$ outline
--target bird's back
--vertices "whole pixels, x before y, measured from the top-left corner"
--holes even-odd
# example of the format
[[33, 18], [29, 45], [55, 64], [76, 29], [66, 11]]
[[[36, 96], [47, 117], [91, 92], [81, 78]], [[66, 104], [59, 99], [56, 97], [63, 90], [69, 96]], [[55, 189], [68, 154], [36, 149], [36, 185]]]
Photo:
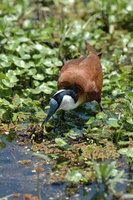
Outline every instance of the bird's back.
[[99, 56], [97, 55], [95, 51], [93, 51], [89, 53], [90, 54], [77, 59], [75, 59], [69, 62], [62, 67], [60, 75], [58, 82], [58, 89], [65, 89], [73, 86], [77, 87], [80, 92], [85, 94], [86, 99], [84, 100], [86, 101], [90, 101], [94, 100], [98, 101], [101, 97], [102, 83], [103, 80], [102, 69]]

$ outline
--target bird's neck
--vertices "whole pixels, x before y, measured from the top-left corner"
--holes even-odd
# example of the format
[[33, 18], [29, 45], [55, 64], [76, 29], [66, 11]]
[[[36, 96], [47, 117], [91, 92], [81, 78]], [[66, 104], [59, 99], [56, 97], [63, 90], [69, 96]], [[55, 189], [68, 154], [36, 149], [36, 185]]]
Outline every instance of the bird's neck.
[[77, 107], [76, 105], [78, 101], [76, 103], [74, 100], [72, 96], [66, 94], [66, 95], [63, 96], [61, 103], [59, 107], [59, 109], [66, 110], [64, 111], [71, 110]]

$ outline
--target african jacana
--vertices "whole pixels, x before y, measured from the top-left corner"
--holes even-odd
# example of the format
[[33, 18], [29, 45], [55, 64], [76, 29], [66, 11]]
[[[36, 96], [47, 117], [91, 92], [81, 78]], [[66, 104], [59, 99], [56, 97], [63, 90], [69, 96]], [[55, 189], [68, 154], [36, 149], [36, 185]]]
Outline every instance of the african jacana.
[[101, 109], [102, 110], [101, 98], [101, 94], [103, 79], [102, 66], [101, 68], [100, 58], [102, 54], [102, 52], [96, 52], [92, 46], [91, 47], [89, 43], [86, 43], [86, 44], [88, 51], [88, 55], [86, 55], [80, 58], [71, 60], [71, 61], [66, 64], [62, 67], [58, 81], [58, 90], [51, 99], [49, 105], [50, 105], [50, 109], [47, 116], [43, 122], [42, 124], [47, 123], [50, 118], [57, 110], [61, 110], [65, 111], [74, 109], [84, 102], [90, 102], [94, 100], [98, 102]]

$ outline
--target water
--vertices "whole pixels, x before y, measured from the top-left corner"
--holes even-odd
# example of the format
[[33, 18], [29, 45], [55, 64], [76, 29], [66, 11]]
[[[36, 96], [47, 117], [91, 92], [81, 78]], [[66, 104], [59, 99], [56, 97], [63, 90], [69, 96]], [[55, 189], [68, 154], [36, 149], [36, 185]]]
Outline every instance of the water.
[[[14, 193], [18, 193], [21, 195], [17, 198], [20, 200], [23, 199], [23, 194], [32, 194], [32, 196], [38, 196], [40, 195], [42, 200], [68, 200], [66, 199], [73, 200], [87, 200], [92, 198], [96, 193], [95, 184], [93, 183], [89, 185], [85, 186], [81, 186], [77, 184], [73, 185], [67, 182], [52, 182], [48, 179], [52, 172], [52, 164], [46, 159], [42, 159], [32, 155], [35, 155], [30, 149], [31, 146], [29, 142], [26, 146], [19, 146], [15, 137], [16, 133], [13, 132], [8, 135], [1, 136], [1, 140], [5, 146], [5, 148], [0, 148], [0, 198], [3, 198], [9, 195], [10, 197], [4, 199], [14, 200], [14, 197], [10, 196]], [[78, 119], [80, 118], [86, 120], [88, 119], [88, 113], [90, 109], [92, 113], [96, 111], [95, 104], [86, 104], [86, 108], [82, 107], [76, 111], [78, 112], [77, 117], [75, 111], [70, 111], [71, 115], [75, 115], [75, 126], [70, 126], [70, 130], [78, 131], [82, 136], [82, 131], [78, 125]], [[122, 190], [124, 193], [131, 185], [126, 183], [121, 185], [117, 184], [117, 191]], [[30, 164], [21, 165], [20, 162], [24, 160], [30, 160]], [[69, 123], [69, 119], [71, 123], [71, 117], [68, 117], [69, 114], [65, 114], [68, 118], [68, 121], [66, 121], [66, 127]], [[127, 164], [125, 168], [121, 167], [120, 170], [123, 169], [127, 172], [127, 178], [129, 173], [127, 169]], [[38, 174], [35, 169], [38, 168], [43, 170]], [[56, 129], [60, 129], [58, 124]], [[103, 190], [103, 185], [101, 185], [101, 190]], [[56, 120], [57, 121], [58, 114], [57, 113]], [[92, 117], [92, 115], [89, 116]]]
[[[18, 146], [14, 140], [10, 143], [6, 141], [6, 137], [2, 138], [2, 139], [5, 144], [6, 144], [6, 148], [0, 149], [0, 198], [5, 197], [14, 193], [19, 193], [20, 195], [19, 199], [24, 199], [22, 198], [24, 194], [33, 194], [31, 195], [36, 196], [38, 195], [37, 188], [38, 177], [35, 168], [40, 168], [45, 170], [39, 174], [39, 188], [42, 200], [49, 199], [63, 199], [61, 198], [76, 200], [81, 199], [86, 200], [88, 199], [88, 195], [86, 196], [82, 196], [85, 195], [85, 191], [83, 187], [73, 186], [73, 188], [70, 184], [66, 183], [62, 183], [56, 184], [53, 183], [49, 184], [48, 181], [49, 175], [51, 172], [51, 165], [47, 164], [45, 160], [38, 158], [34, 156], [32, 151], [29, 151], [30, 146], [26, 148], [23, 146]], [[27, 165], [22, 165], [18, 162], [22, 160], [31, 160], [31, 163]], [[13, 197], [9, 197], [8, 199], [14, 199]], [[94, 187], [92, 183], [92, 188]], [[92, 194], [95, 192], [91, 192]]]

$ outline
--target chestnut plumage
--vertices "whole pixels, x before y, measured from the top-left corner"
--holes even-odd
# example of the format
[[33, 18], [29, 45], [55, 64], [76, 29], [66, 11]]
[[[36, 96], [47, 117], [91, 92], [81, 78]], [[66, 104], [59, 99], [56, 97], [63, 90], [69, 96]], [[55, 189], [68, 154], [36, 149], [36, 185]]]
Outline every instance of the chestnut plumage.
[[56, 111], [61, 109], [65, 111], [66, 110], [71, 110], [77, 107], [81, 104], [86, 102], [90, 102], [94, 100], [98, 102], [101, 109], [102, 111], [101, 98], [101, 93], [103, 81], [103, 76], [102, 69], [100, 61], [100, 58], [102, 54], [102, 52], [96, 52], [92, 46], [88, 43], [86, 41], [86, 45], [88, 50], [88, 55], [86, 55], [80, 58], [76, 59], [74, 59], [66, 64], [62, 67], [58, 81], [58, 92], [54, 95], [50, 101], [50, 109], [48, 114], [46, 118], [43, 122], [42, 125], [47, 122], [50, 118]]

